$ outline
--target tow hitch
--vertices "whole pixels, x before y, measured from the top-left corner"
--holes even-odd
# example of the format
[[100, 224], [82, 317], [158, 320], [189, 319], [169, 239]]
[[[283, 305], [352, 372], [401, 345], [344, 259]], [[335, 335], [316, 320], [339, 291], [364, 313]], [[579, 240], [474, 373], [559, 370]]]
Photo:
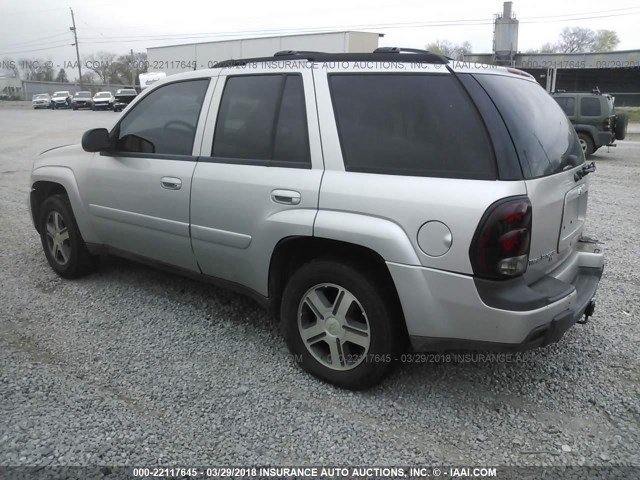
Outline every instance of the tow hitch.
[[593, 314], [595, 309], [596, 303], [595, 299], [592, 299], [587, 306], [584, 312], [584, 318], [580, 320], [577, 321], [578, 324], [586, 324], [589, 320], [589, 319]]

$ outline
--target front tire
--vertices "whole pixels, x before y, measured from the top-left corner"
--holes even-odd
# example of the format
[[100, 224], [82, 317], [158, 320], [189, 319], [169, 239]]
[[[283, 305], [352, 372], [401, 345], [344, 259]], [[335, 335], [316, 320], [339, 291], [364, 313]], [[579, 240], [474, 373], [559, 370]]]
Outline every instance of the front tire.
[[578, 133], [579, 141], [586, 158], [593, 154], [595, 150], [595, 146], [591, 136], [585, 133]]
[[87, 274], [95, 267], [96, 259], [89, 252], [78, 228], [68, 197], [60, 194], [46, 198], [40, 209], [39, 228], [42, 246], [50, 266], [61, 277], [70, 279], [80, 277]]
[[312, 261], [304, 265], [292, 275], [284, 291], [281, 306], [281, 319], [288, 347], [302, 368], [313, 375], [337, 386], [349, 389], [361, 389], [370, 387], [380, 382], [389, 372], [400, 349], [401, 325], [393, 322], [394, 314], [393, 302], [387, 296], [388, 291], [373, 272], [366, 272], [342, 261], [321, 259]]

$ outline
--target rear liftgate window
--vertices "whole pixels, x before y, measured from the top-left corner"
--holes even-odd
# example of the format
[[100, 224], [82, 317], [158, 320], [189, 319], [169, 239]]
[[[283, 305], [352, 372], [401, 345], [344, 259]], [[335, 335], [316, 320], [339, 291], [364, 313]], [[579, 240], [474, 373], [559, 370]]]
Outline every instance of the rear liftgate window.
[[346, 171], [400, 175], [479, 179], [496, 179], [495, 160], [484, 125], [467, 94], [452, 75], [444, 74], [335, 74], [328, 77]]

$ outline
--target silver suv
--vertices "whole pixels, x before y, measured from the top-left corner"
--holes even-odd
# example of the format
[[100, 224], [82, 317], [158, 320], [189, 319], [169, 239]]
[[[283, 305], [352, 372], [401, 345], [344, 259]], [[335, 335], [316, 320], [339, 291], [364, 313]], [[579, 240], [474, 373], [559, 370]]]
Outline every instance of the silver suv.
[[558, 105], [528, 74], [514, 69], [451, 63], [445, 58], [428, 52], [408, 53], [399, 49], [379, 49], [371, 54], [331, 54], [287, 51], [268, 58], [225, 61], [211, 69], [170, 76], [137, 97], [110, 131], [98, 128], [84, 133], [81, 145], [52, 149], [36, 159], [31, 178], [30, 210], [50, 266], [62, 277], [75, 278], [93, 269], [97, 254], [121, 255], [245, 292], [281, 318], [287, 344], [302, 368], [341, 387], [362, 388], [378, 383], [410, 345], [416, 350], [469, 348], [521, 350], [556, 342], [570, 326], [593, 313], [595, 292], [604, 267], [600, 244], [583, 236], [592, 166], [586, 164], [575, 131]]

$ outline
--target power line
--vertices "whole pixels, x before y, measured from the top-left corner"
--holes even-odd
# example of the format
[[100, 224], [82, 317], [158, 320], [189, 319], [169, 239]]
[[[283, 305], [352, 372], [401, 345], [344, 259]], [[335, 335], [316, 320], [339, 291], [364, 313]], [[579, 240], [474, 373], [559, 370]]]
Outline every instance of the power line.
[[60, 44], [54, 46], [43, 48], [28, 50], [17, 51], [9, 52], [0, 52], [0, 55], [11, 55], [25, 53], [29, 53], [43, 51], [50, 50], [67, 46], [72, 46], [72, 44]]
[[[88, 37], [82, 38], [83, 42], [94, 44], [99, 43], [155, 41], [178, 39], [194, 39], [210, 37], [233, 37], [247, 35], [263, 35], [283, 33], [291, 34], [302, 33], [320, 33], [329, 31], [355, 29], [384, 29], [459, 26], [476, 26], [493, 24], [493, 20], [487, 19], [468, 19], [464, 20], [437, 21], [427, 22], [399, 22], [383, 24], [376, 24], [344, 25], [314, 28], [312, 27], [306, 28], [251, 30], [228, 32], [211, 32], [144, 35]], [[588, 16], [562, 15], [531, 17], [520, 19], [520, 23], [551, 23], [590, 19], [596, 19], [620, 16], [639, 15], [640, 11], [634, 12], [628, 10], [637, 10], [638, 6], [625, 9], [618, 9], [598, 12], [593, 12]], [[624, 10], [624, 13], [614, 13], [607, 15], [592, 15], [598, 13], [611, 12], [615, 11], [619, 12]]]
[[15, 43], [3, 46], [6, 48], [18, 48], [30, 46], [35, 47], [40, 45], [37, 44], [48, 44], [53, 43], [52, 40], [57, 38], [57, 41], [61, 41], [60, 37], [67, 36], [70, 34], [67, 32], [64, 32], [40, 38], [27, 41]]

